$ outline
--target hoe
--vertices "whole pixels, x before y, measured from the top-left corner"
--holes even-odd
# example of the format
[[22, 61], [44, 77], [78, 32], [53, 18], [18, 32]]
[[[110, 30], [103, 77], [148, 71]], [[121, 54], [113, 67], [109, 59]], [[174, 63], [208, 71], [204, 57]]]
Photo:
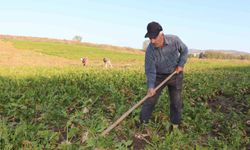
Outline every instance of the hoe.
[[[135, 109], [139, 106], [148, 98], [150, 97], [147, 95], [137, 103], [131, 108], [126, 112], [118, 119], [111, 125], [100, 134], [103, 136], [107, 135], [113, 128], [114, 128], [122, 121]], [[176, 74], [176, 71], [174, 72], [170, 75], [155, 88], [155, 92], [156, 91], [169, 80], [172, 76]]]

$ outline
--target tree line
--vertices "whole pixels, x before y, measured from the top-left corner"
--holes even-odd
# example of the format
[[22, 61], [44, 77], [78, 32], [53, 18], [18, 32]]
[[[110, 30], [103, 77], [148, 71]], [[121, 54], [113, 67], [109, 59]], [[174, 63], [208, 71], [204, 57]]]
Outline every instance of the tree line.
[[246, 54], [245, 55], [243, 54], [233, 54], [221, 52], [213, 51], [204, 51], [206, 52], [202, 52], [197, 56], [192, 55], [194, 54], [189, 54], [189, 57], [197, 57], [201, 59], [211, 58], [216, 59], [235, 59], [246, 60], [250, 60], [250, 55]]

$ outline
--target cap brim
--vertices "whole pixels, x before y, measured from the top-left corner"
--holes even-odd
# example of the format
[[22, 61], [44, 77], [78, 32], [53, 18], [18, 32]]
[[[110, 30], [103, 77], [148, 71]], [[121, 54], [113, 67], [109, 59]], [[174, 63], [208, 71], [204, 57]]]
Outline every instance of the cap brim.
[[146, 39], [147, 37], [150, 38], [156, 38], [157, 37], [159, 33], [146, 33], [145, 36]]

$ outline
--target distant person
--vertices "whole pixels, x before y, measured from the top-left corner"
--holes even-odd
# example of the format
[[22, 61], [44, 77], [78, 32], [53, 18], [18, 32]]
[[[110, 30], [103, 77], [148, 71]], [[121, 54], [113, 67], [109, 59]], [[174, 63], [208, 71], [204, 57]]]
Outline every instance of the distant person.
[[109, 68], [108, 67], [112, 68], [113, 67], [111, 63], [110, 59], [109, 59], [105, 57], [104, 56], [103, 60], [105, 68]]
[[83, 67], [88, 65], [88, 58], [84, 57], [86, 58], [81, 58], [81, 60]]
[[[147, 93], [150, 97], [144, 102], [140, 114], [140, 123], [146, 123], [148, 122], [161, 93], [163, 89], [167, 86], [170, 99], [170, 120], [172, 124], [170, 130], [177, 128], [181, 122], [182, 116], [181, 118], [182, 112], [183, 104], [181, 96], [183, 76], [183, 69], [188, 57], [188, 50], [187, 46], [183, 43], [179, 37], [174, 35], [164, 35], [162, 27], [159, 23], [155, 22], [150, 22], [147, 26], [147, 32], [144, 38], [148, 37], [150, 39], [150, 43], [146, 49], [145, 58], [145, 70], [147, 81], [147, 85], [148, 89]], [[167, 77], [176, 70], [177, 74], [172, 77], [166, 84], [162, 86], [159, 90], [155, 91], [155, 88]]]

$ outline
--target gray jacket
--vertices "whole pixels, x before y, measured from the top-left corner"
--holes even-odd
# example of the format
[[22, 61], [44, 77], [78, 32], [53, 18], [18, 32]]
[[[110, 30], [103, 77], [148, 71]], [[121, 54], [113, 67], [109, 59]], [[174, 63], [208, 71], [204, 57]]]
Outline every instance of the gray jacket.
[[179, 66], [183, 67], [187, 60], [188, 54], [188, 49], [186, 45], [182, 42], [178, 36], [172, 35], [164, 35], [164, 47], [162, 48], [157, 48], [155, 47], [150, 43], [147, 48], [145, 56], [145, 71], [147, 78], [147, 84], [148, 88], [154, 88], [155, 86], [156, 74], [169, 74], [175, 71], [176, 67]]

